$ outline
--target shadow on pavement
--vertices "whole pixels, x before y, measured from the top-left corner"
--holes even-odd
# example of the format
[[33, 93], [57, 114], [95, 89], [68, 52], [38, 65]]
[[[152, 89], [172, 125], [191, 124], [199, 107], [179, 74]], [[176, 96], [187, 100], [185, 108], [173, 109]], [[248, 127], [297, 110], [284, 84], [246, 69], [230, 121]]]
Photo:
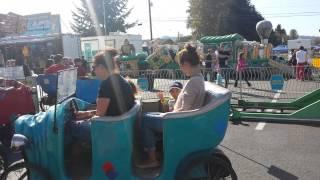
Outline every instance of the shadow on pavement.
[[246, 159], [267, 169], [268, 169], [267, 173], [281, 180], [297, 180], [298, 178], [298, 177], [276, 166], [272, 165], [269, 167], [255, 160], [240, 153], [231, 149], [232, 148], [227, 147], [223, 145], [220, 145], [220, 146], [229, 151]]
[[296, 180], [299, 178], [294, 175], [284, 170], [272, 165], [269, 169], [268, 167], [268, 173], [273, 176], [278, 178], [280, 180]]
[[251, 125], [247, 123], [243, 123], [242, 121], [232, 121], [232, 125], [240, 125], [248, 127]]

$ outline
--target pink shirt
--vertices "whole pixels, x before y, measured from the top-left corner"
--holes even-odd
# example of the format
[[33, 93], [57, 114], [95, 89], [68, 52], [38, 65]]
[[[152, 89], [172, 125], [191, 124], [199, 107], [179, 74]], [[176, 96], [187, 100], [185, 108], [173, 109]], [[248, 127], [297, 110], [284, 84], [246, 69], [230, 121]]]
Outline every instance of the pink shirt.
[[237, 69], [235, 70], [239, 71], [243, 71], [244, 70], [246, 65], [245, 64], [245, 60], [241, 58], [239, 58], [238, 61], [237, 65]]

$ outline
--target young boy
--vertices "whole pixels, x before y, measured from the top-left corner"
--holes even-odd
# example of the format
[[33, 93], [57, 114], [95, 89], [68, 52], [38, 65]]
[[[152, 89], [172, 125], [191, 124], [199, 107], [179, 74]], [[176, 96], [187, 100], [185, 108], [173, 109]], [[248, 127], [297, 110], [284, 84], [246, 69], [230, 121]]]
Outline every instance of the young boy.
[[158, 96], [160, 100], [161, 105], [162, 105], [164, 113], [169, 111], [169, 112], [173, 111], [173, 108], [176, 101], [183, 87], [183, 85], [179, 82], [174, 82], [169, 88], [169, 92], [173, 99], [167, 100], [164, 97], [163, 92], [159, 92], [158, 95]]

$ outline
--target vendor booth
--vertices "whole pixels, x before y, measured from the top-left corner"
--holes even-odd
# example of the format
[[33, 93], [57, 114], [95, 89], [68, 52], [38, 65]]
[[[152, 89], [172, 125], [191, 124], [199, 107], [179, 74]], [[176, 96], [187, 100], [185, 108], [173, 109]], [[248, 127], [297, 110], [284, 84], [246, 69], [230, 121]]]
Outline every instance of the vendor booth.
[[15, 32], [9, 33], [4, 37], [0, 38], [0, 49], [4, 60], [6, 61], [9, 59], [14, 59], [21, 65], [25, 63], [29, 65], [36, 73], [41, 73], [45, 67], [46, 61], [50, 55], [59, 53], [71, 58], [79, 57], [81, 56], [80, 43], [80, 38], [78, 35], [66, 34], [61, 34], [60, 15], [53, 15], [50, 13], [43, 13], [39, 14], [36, 14], [24, 16], [21, 16], [18, 23], [11, 28], [14, 29], [19, 28], [19, 32]]

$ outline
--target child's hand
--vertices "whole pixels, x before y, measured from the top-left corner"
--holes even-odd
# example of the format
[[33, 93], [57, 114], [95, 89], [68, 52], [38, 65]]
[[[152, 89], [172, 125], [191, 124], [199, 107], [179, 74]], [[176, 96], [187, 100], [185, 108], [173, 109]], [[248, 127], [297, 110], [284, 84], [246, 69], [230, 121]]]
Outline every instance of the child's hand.
[[157, 95], [160, 100], [164, 99], [164, 95], [162, 91], [161, 91], [157, 93]]
[[79, 111], [75, 113], [76, 120], [81, 120], [90, 118], [95, 115], [94, 111]]

